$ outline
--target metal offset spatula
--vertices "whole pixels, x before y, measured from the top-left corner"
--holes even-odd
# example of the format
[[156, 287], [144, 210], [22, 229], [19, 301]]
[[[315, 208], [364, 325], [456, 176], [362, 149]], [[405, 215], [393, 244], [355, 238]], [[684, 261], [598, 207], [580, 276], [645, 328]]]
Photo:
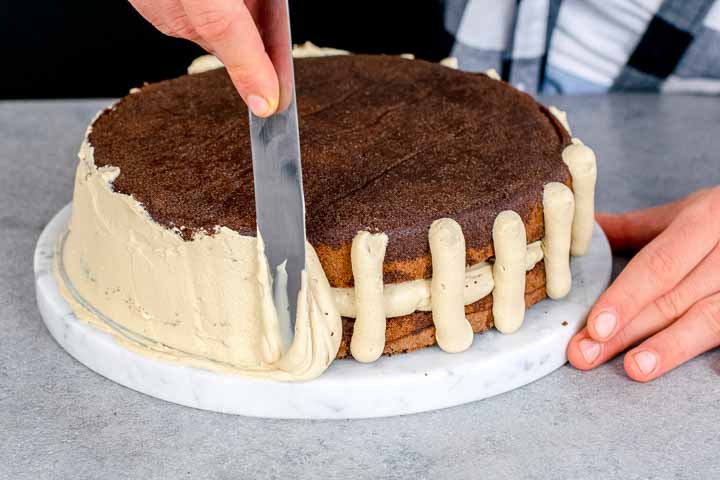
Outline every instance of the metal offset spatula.
[[294, 337], [298, 293], [301, 287], [301, 273], [305, 267], [305, 214], [297, 112], [295, 94], [288, 4], [286, 0], [260, 0], [263, 8], [257, 19], [265, 45], [272, 45], [274, 50], [268, 51], [280, 78], [280, 100], [278, 112], [267, 118], [261, 118], [250, 113], [250, 128], [256, 211], [257, 227], [265, 243], [265, 251], [273, 281], [274, 302], [278, 315], [283, 343], [283, 352], [287, 351]]

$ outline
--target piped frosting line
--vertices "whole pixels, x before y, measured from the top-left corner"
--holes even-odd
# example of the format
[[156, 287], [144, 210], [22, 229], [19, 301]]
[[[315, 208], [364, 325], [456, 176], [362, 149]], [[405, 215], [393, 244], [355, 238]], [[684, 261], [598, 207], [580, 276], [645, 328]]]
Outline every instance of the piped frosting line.
[[451, 353], [464, 351], [473, 343], [473, 331], [471, 325], [465, 317], [464, 307], [463, 284], [465, 269], [466, 252], [464, 235], [460, 226], [456, 221], [448, 218], [443, 218], [433, 222], [429, 231], [429, 241], [433, 270], [433, 275], [431, 283], [432, 315], [436, 331], [436, 339], [440, 348]]
[[572, 179], [575, 203], [572, 230], [571, 252], [572, 256], [581, 256], [587, 253], [591, 240], [594, 223], [594, 202], [597, 174], [596, 157], [592, 149], [579, 142], [567, 146], [562, 153], [562, 159], [569, 169]]
[[[431, 279], [420, 279], [384, 285], [383, 293], [385, 313], [387, 318], [397, 317], [411, 314], [416, 311], [432, 311], [431, 292]], [[491, 262], [481, 262], [466, 269], [464, 276], [463, 293], [464, 305], [471, 305], [493, 292], [494, 284]], [[355, 290], [352, 286], [348, 288], [332, 288], [334, 303], [343, 317], [356, 318]], [[526, 262], [526, 270], [530, 271], [544, 258], [540, 240], [527, 245]]]
[[350, 346], [351, 353], [356, 360], [363, 362], [373, 362], [382, 354], [385, 344], [386, 316], [384, 307], [383, 280], [383, 265], [388, 238], [384, 233], [372, 234], [362, 230], [353, 239], [351, 250], [351, 259], [355, 289], [355, 304], [357, 308], [357, 314]]
[[572, 227], [574, 210], [574, 201], [573, 192], [564, 184], [557, 182], [552, 182], [544, 186], [543, 197], [543, 203], [545, 234], [542, 243], [546, 275], [546, 287], [548, 298], [557, 299], [565, 297], [569, 292], [572, 284], [572, 280], [569, 260], [570, 256], [571, 231]]
[[493, 314], [495, 327], [503, 333], [511, 333], [517, 330], [523, 323], [525, 311], [526, 251], [526, 232], [524, 224], [521, 218], [516, 212], [507, 210], [500, 213], [495, 220], [492, 234], [495, 253], [495, 262], [493, 266], [493, 274], [495, 285], [493, 292]]

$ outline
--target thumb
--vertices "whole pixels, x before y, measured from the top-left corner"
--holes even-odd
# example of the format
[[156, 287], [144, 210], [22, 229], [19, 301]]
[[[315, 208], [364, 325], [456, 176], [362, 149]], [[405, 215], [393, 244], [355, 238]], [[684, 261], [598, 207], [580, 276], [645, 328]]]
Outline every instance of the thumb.
[[182, 0], [185, 11], [196, 32], [221, 60], [225, 66], [238, 92], [256, 116], [267, 117], [276, 111], [279, 101], [279, 87], [277, 73], [265, 49], [262, 39], [252, 16], [243, 2], [235, 0]]

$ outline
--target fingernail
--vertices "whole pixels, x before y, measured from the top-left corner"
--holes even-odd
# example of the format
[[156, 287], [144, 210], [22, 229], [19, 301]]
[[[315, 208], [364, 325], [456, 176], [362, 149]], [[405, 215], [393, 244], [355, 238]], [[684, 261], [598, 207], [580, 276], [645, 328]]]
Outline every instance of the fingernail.
[[653, 352], [645, 350], [639, 352], [634, 355], [634, 359], [640, 371], [645, 375], [650, 375], [655, 369], [657, 365], [657, 355]]
[[262, 97], [257, 95], [249, 95], [247, 99], [247, 103], [252, 112], [257, 116], [267, 116], [270, 112], [270, 107], [268, 101]]
[[603, 339], [609, 338], [611, 334], [617, 326], [617, 319], [615, 314], [611, 312], [602, 312], [594, 318], [593, 325], [596, 333]]
[[578, 345], [580, 351], [583, 357], [588, 364], [592, 364], [596, 361], [599, 356], [601, 352], [601, 345], [589, 339], [581, 339]]

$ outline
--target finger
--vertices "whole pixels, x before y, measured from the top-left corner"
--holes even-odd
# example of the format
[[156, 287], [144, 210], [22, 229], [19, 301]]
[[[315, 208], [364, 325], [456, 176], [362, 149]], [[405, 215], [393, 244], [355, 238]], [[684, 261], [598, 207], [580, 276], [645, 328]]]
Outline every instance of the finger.
[[650, 306], [640, 314], [643, 318], [629, 323], [626, 327], [611, 338], [606, 342], [597, 342], [589, 334], [586, 327], [573, 337], [567, 347], [568, 360], [573, 367], [582, 370], [590, 370], [610, 360], [630, 347], [635, 345], [671, 324], [673, 320], [669, 320], [658, 314], [654, 306]]
[[264, 117], [271, 115], [276, 110], [279, 99], [278, 79], [273, 66], [266, 52], [261, 38], [252, 16], [242, 1], [234, 0], [182, 0], [184, 9], [195, 30], [214, 51], [224, 64], [237, 90], [254, 114]]
[[212, 49], [196, 32], [185, 12], [180, 0], [130, 0], [130, 2], [137, 11], [149, 22], [162, 33], [169, 36], [186, 39], [192, 41], [200, 46], [207, 51], [212, 53]]
[[624, 366], [627, 373], [632, 379], [642, 382], [650, 381], [708, 350], [720, 346], [720, 292], [696, 304], [684, 315], [674, 323], [644, 342], [636, 348], [627, 353], [624, 360]]
[[589, 314], [587, 326], [590, 336], [597, 341], [606, 341], [623, 328], [646, 306], [671, 290], [714, 249], [720, 237], [720, 217], [712, 210], [720, 208], [720, 190], [716, 190], [712, 195], [690, 205], [682, 211], [672, 223], [655, 239], [636, 255], [609, 288], [601, 296]]
[[643, 247], [664, 230], [685, 207], [708, 193], [708, 188], [693, 193], [683, 198], [667, 204], [620, 214], [598, 213], [596, 218], [606, 235], [614, 251], [623, 251], [636, 250]]
[[618, 354], [670, 325], [696, 303], [720, 290], [720, 244], [675, 288], [646, 307], [621, 330], [606, 342], [598, 342], [593, 339], [585, 328], [572, 339], [568, 346], [568, 359], [572, 365], [581, 370], [591, 369], [613, 358]]
[[279, 2], [266, 1], [259, 3], [254, 11], [254, 17], [257, 24], [263, 27], [263, 41], [267, 52], [275, 68], [279, 82], [279, 98], [278, 111], [283, 111], [290, 103], [292, 96], [292, 89], [293, 69], [290, 33], [288, 28], [289, 16], [283, 0]]

